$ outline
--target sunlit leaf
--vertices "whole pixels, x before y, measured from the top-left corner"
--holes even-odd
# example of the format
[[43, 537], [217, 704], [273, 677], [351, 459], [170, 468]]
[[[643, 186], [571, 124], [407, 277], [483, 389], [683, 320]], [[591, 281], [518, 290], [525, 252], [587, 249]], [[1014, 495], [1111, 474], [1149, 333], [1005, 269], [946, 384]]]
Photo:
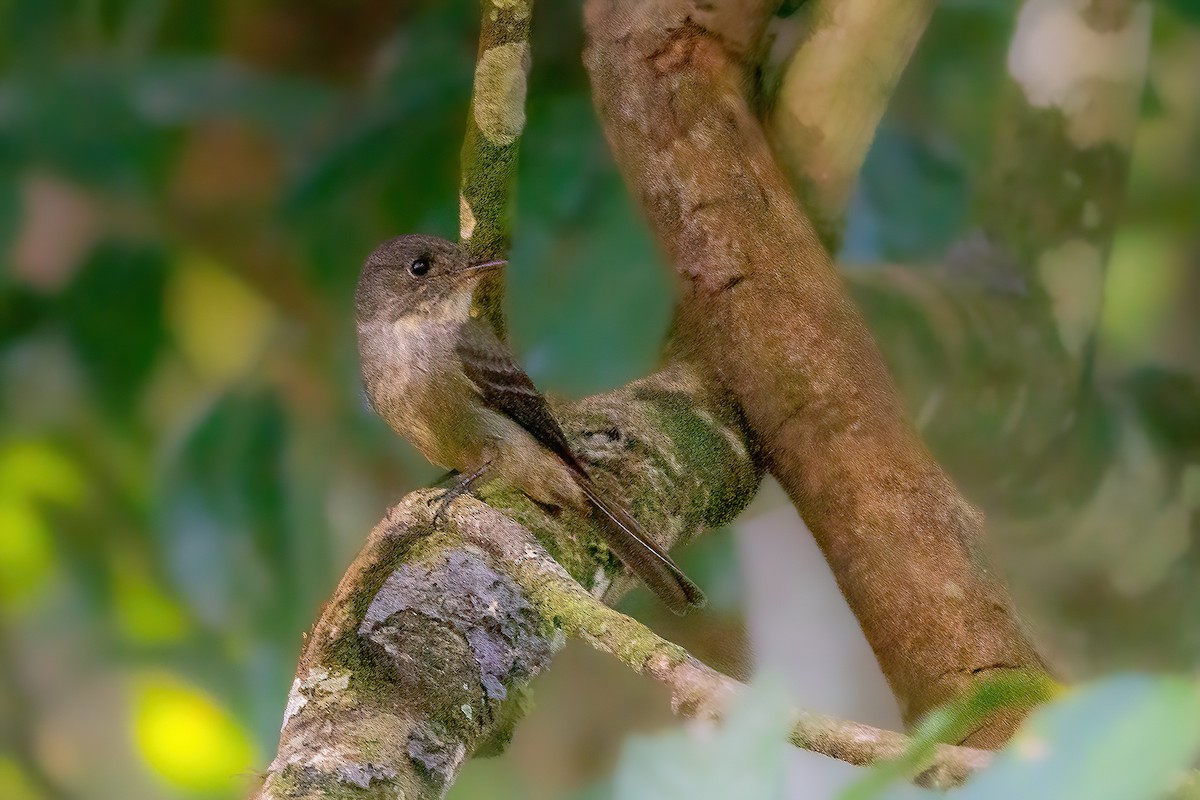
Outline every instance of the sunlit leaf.
[[248, 736], [227, 711], [201, 690], [171, 676], [150, 676], [139, 681], [134, 690], [132, 717], [134, 738], [139, 754], [151, 771], [174, 788], [196, 791], [228, 790], [237, 787], [245, 777], [241, 775], [257, 761]]
[[43, 584], [53, 563], [53, 548], [49, 532], [44, 521], [32, 506], [24, 501], [0, 496], [0, 603], [19, 606], [31, 600]]
[[0, 754], [0, 796], [6, 800], [42, 800], [42, 796], [37, 792], [29, 779], [20, 766], [13, 758]]
[[0, 497], [20, 497], [32, 500], [51, 500], [64, 505], [74, 505], [82, 499], [85, 488], [85, 481], [81, 472], [74, 462], [64, 454], [47, 443], [36, 441], [17, 441], [0, 448]]
[[789, 702], [787, 690], [776, 680], [762, 677], [748, 688], [729, 711], [718, 730], [703, 732], [675, 731], [652, 737], [632, 737], [624, 747], [615, 778], [614, 800], [725, 800], [736, 797], [740, 800], [764, 800], [783, 797], [784, 755], [789, 727]]
[[201, 376], [215, 383], [223, 383], [247, 371], [262, 354], [275, 321], [274, 311], [253, 289], [221, 265], [195, 253], [187, 253], [175, 266], [166, 290], [167, 322], [185, 356]]

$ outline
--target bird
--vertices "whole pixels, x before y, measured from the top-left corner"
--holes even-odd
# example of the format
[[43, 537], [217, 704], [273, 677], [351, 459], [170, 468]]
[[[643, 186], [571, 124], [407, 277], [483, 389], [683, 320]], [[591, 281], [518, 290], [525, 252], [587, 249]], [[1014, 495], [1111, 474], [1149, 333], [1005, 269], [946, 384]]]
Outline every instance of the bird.
[[370, 407], [429, 461], [462, 477], [444, 496], [441, 508], [479, 481], [502, 480], [545, 507], [571, 508], [591, 514], [607, 547], [673, 611], [679, 615], [704, 605], [704, 595], [620, 504], [604, 496], [573, 449], [549, 405], [490, 323], [472, 312], [476, 290], [483, 276], [508, 265], [503, 259], [474, 260], [462, 246], [436, 236], [411, 234], [386, 240], [369, 255], [362, 267], [354, 299], [361, 376]]

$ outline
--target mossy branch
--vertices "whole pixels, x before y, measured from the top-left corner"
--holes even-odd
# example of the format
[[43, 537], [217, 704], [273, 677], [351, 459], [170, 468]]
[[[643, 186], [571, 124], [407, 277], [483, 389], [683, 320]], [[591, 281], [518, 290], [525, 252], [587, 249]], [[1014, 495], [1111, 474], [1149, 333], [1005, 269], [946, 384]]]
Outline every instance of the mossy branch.
[[[474, 83], [461, 158], [460, 223], [460, 240], [472, 256], [480, 260], [506, 257], [511, 242], [512, 188], [515, 177], [519, 141], [525, 125], [525, 102], [531, 61], [529, 40], [533, 0], [481, 0], [481, 27]], [[503, 277], [497, 273], [482, 281], [478, 302], [498, 330], [503, 330], [504, 324], [500, 306], [503, 295]]]
[[[578, 596], [613, 596], [622, 584], [622, 569], [594, 532], [592, 520], [566, 510], [552, 517], [519, 492], [499, 487], [482, 494], [491, 506], [469, 497], [455, 501], [442, 528], [432, 528], [432, 507], [441, 494], [426, 490], [408, 495], [373, 531], [305, 642], [288, 705], [278, 751], [258, 798], [372, 796], [440, 797], [465, 759], [503, 747], [521, 713], [524, 687], [562, 644], [556, 621], [577, 616], [570, 606], [550, 608], [537, 598], [548, 579], [578, 587]], [[646, 529], [664, 549], [687, 540], [704, 528], [728, 522], [753, 498], [760, 476], [737, 411], [689, 365], [678, 362], [625, 388], [556, 409], [575, 451], [606, 491], [634, 510]]]
[[[525, 559], [513, 575], [543, 616], [552, 619], [565, 635], [584, 641], [597, 650], [615, 657], [634, 672], [650, 676], [670, 689], [672, 710], [681, 717], [691, 719], [719, 719], [733, 699], [745, 688], [741, 683], [709, 667], [678, 645], [667, 641], [636, 620], [610, 608], [585, 591], [550, 560]], [[900, 758], [910, 747], [912, 740], [903, 734], [798, 709], [792, 711], [793, 723], [789, 739], [794, 746], [862, 767]], [[966, 747], [940, 745], [921, 774], [922, 783], [939, 789], [957, 785], [991, 762], [992, 752]]]

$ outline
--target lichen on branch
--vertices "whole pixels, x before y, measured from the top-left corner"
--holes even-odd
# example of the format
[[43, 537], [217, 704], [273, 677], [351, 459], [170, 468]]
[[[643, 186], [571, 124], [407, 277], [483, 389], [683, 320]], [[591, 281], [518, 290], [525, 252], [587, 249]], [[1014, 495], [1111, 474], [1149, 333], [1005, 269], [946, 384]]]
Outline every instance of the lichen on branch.
[[[461, 158], [461, 181], [459, 201], [460, 241], [472, 256], [481, 259], [505, 258], [511, 241], [512, 185], [515, 177], [518, 147], [525, 122], [525, 103], [531, 60], [529, 42], [533, 0], [481, 0], [481, 29], [473, 89]], [[500, 306], [503, 293], [502, 275], [485, 277], [480, 290], [479, 304], [500, 331], [504, 325]]]
[[[454, 502], [442, 527], [433, 528], [433, 509], [441, 493], [424, 490], [408, 495], [373, 531], [306, 640], [287, 707], [279, 749], [257, 797], [337, 798], [360, 788], [381, 796], [440, 797], [466, 759], [502, 748], [523, 709], [524, 688], [562, 644], [561, 621], [575, 618], [571, 605], [548, 606], [538, 588], [547, 580], [578, 587], [578, 597], [613, 595], [621, 585], [622, 569], [593, 531], [591, 519], [566, 510], [552, 516], [518, 492], [497, 486], [481, 493], [490, 506], [469, 497]], [[736, 410], [692, 366], [677, 362], [630, 386], [556, 409], [574, 449], [607, 492], [636, 511], [649, 534], [666, 549], [734, 516], [751, 500], [761, 477]]]

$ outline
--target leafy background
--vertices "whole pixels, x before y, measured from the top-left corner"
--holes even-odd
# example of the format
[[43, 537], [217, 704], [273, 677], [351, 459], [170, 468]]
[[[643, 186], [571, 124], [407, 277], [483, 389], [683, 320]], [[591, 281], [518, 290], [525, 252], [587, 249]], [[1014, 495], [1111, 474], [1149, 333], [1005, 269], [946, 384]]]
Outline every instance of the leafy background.
[[[350, 317], [356, 268], [377, 241], [403, 231], [456, 232], [458, 152], [474, 60], [477, 9], [471, 3], [368, 0], [3, 0], [0, 4], [0, 507], [0, 798], [239, 797], [271, 756], [302, 633], [384, 507], [436, 473], [367, 411], [360, 392]], [[615, 386], [650, 369], [670, 313], [670, 282], [610, 160], [587, 93], [577, 3], [539, 5], [508, 299], [513, 342], [536, 382], [572, 396]], [[718, 667], [743, 676], [766, 664], [781, 670], [788, 689], [772, 695], [877, 724], [898, 724], [888, 692], [817, 554], [776, 492], [768, 487], [736, 532], [717, 532], [680, 556], [714, 600], [710, 614], [678, 623], [637, 593], [625, 606]], [[944, 2], [899, 90], [866, 164], [844, 243], [846, 261], [928, 261], [968, 230], [971, 191], [985, 167], [1013, 9], [999, 0]], [[1102, 339], [1106, 370], [1162, 364], [1200, 374], [1196, 315], [1200, 308], [1200, 100], [1193, 88], [1200, 66], [1199, 12], [1191, 0], [1156, 7], [1154, 63], [1142, 113], [1127, 213], [1112, 260]], [[571, 646], [537, 687], [538, 705], [504, 758], [469, 764], [453, 798], [605, 796], [626, 735], [670, 724], [663, 694], [596, 655]], [[1197, 650], [1172, 628], [1141, 617], [1089, 652], [1088, 673], [1119, 665], [1195, 669]], [[856, 777], [853, 770], [790, 752], [776, 758], [796, 796], [827, 796]], [[620, 763], [617, 790], [645, 770], [682, 749], [637, 740]], [[1096, 727], [1095, 716], [1058, 719], [1061, 734]], [[1153, 747], [1144, 730], [1180, 732], [1151, 714], [1135, 744]], [[1086, 624], [1090, 609], [1033, 609]], [[740, 717], [743, 733], [758, 719], [770, 732], [771, 713]], [[753, 750], [765, 770], [774, 757]]]

